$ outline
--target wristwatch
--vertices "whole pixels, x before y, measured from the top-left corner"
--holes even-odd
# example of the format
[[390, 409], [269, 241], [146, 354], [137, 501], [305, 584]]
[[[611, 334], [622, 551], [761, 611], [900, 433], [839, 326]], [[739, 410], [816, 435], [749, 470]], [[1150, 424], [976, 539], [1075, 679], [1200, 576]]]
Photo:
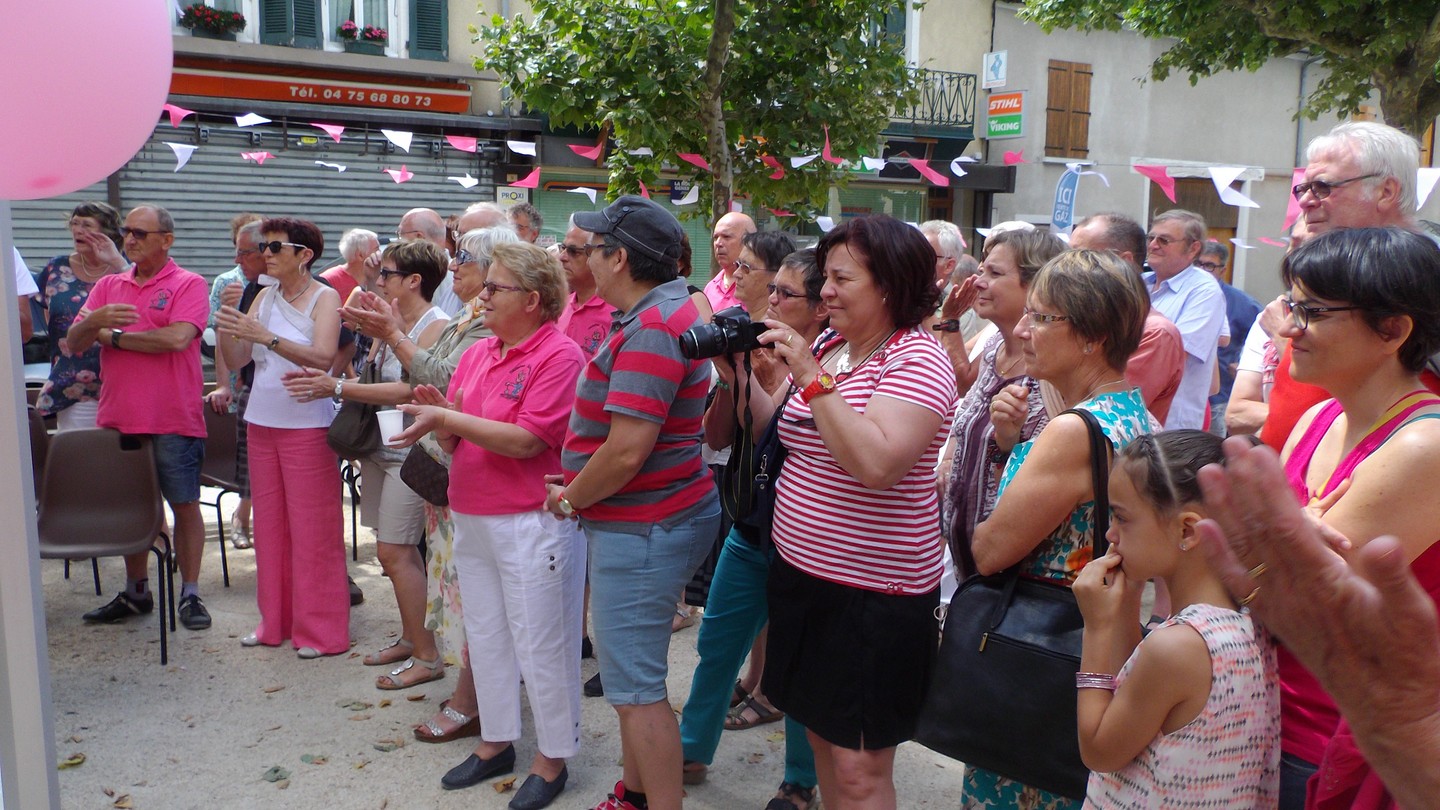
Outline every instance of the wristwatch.
[[112, 328], [110, 342], [112, 347], [117, 349], [121, 348], [120, 343], [120, 338], [124, 332], [122, 329]]
[[808, 404], [814, 397], [830, 393], [836, 390], [836, 380], [829, 372], [821, 372], [800, 393], [802, 401]]
[[332, 399], [336, 404], [340, 404], [342, 400], [343, 387], [344, 379], [338, 379], [335, 386]]
[[278, 336], [273, 336], [271, 340], [267, 344], [269, 350], [274, 351], [276, 350], [281, 340], [282, 339]]
[[562, 514], [566, 517], [573, 517], [576, 513], [576, 509], [563, 494], [557, 500], [557, 504]]

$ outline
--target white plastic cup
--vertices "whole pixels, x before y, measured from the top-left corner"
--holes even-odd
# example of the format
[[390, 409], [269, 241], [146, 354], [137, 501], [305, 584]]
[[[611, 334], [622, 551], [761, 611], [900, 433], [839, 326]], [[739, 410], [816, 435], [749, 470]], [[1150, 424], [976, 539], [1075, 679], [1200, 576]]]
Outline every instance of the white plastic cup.
[[380, 410], [376, 414], [383, 444], [390, 445], [395, 435], [403, 431], [404, 427], [403, 421], [404, 415], [400, 410]]

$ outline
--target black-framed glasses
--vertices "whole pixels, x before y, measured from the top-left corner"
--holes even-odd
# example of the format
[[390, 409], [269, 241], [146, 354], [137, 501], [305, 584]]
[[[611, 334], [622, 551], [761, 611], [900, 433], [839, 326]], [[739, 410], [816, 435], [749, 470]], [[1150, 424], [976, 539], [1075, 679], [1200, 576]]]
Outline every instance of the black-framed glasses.
[[1194, 263], [1195, 265], [1208, 272], [1214, 273], [1224, 268], [1224, 263], [1220, 263], [1201, 260]]
[[519, 292], [523, 293], [527, 291], [522, 287], [517, 286], [500, 284], [492, 281], [488, 281], [481, 285], [483, 291], [493, 297], [496, 293], [501, 291], [512, 292]]
[[403, 277], [415, 274], [412, 272], [408, 272], [395, 269], [382, 268], [377, 276], [382, 285], [391, 277]]
[[748, 273], [753, 272], [774, 272], [767, 268], [739, 260], [735, 260], [734, 265], [736, 270]]
[[297, 249], [305, 249], [307, 246], [297, 243], [277, 241], [272, 241], [267, 243], [262, 243], [257, 246], [257, 250], [263, 253], [267, 252], [271, 254], [278, 255], [284, 246], [288, 246]]
[[1371, 173], [1333, 182], [1317, 180], [1300, 183], [1292, 187], [1292, 194], [1297, 201], [1308, 192], [1312, 194], [1316, 200], [1323, 200], [1329, 197], [1333, 190], [1356, 181], [1378, 177], [1380, 173]]
[[819, 300], [802, 292], [796, 292], [777, 285], [772, 283], [767, 285], [767, 290], [770, 295], [778, 295], [783, 300], [790, 300], [800, 298], [811, 300]]
[[1070, 316], [1066, 315], [1044, 313], [1036, 312], [1026, 307], [1023, 310], [1024, 315], [1028, 318], [1032, 326], [1038, 326], [1060, 322], [1065, 322], [1071, 320]]
[[158, 230], [152, 231], [138, 228], [124, 227], [123, 226], [118, 229], [122, 238], [133, 236], [138, 240], [143, 240], [154, 234], [172, 233], [172, 231], [162, 230]]
[[1177, 242], [1186, 242], [1190, 241], [1187, 237], [1182, 237], [1177, 239], [1158, 234], [1148, 234], [1146, 237], [1146, 243], [1154, 243], [1163, 248]]
[[1283, 300], [1294, 325], [1298, 330], [1303, 331], [1307, 329], [1315, 315], [1335, 312], [1359, 310], [1363, 308], [1355, 305], [1339, 306], [1313, 306], [1296, 302], [1288, 297]]
[[480, 264], [479, 257], [460, 247], [456, 252], [454, 259], [457, 265], [461, 265], [473, 263]]

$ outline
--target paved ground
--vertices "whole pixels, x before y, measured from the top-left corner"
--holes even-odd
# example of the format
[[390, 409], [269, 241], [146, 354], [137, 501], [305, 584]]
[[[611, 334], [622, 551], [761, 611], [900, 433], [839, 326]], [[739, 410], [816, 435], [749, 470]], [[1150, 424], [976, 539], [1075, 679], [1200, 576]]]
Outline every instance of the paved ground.
[[[380, 692], [372, 685], [379, 668], [362, 666], [359, 657], [399, 630], [393, 599], [375, 560], [373, 535], [361, 528], [360, 559], [350, 570], [368, 597], [352, 614], [352, 654], [302, 662], [289, 649], [241, 648], [238, 640], [255, 625], [253, 553], [230, 550], [232, 588], [222, 588], [218, 547], [211, 524], [201, 588], [216, 622], [209, 632], [178, 631], [171, 636], [170, 665], [161, 668], [154, 616], [117, 626], [86, 627], [79, 615], [111, 597], [123, 584], [123, 567], [117, 558], [100, 563], [105, 597], [95, 598], [88, 565], [73, 565], [71, 580], [62, 579], [60, 561], [43, 561], [56, 743], [60, 759], [83, 753], [85, 763], [59, 772], [63, 808], [460, 808], [504, 808], [509, 799], [486, 784], [455, 793], [440, 789], [439, 777], [468, 754], [474, 739], [441, 745], [418, 744], [410, 735], [410, 727], [431, 714], [452, 689], [450, 678], [403, 692]], [[740, 732], [726, 732], [707, 784], [689, 789], [687, 808], [762, 809], [782, 776], [783, 724], [775, 724]], [[582, 754], [570, 763], [569, 788], [552, 807], [563, 810], [594, 807], [620, 776], [619, 737], [613, 713], [601, 698], [585, 698]], [[901, 808], [955, 807], [959, 797], [962, 766], [912, 743], [900, 747], [896, 773]], [[695, 661], [696, 628], [672, 637], [670, 691], [677, 710], [687, 694]], [[522, 768], [535, 749], [529, 732], [517, 745]], [[273, 765], [289, 771], [288, 781], [270, 782], [262, 778]], [[594, 673], [594, 661], [585, 661], [584, 676]]]

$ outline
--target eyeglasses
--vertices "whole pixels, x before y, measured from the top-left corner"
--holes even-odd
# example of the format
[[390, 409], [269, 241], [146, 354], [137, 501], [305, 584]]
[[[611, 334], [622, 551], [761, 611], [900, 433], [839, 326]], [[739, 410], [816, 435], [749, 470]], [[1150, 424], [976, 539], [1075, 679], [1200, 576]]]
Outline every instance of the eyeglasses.
[[572, 245], [568, 243], [560, 243], [560, 250], [573, 258], [584, 254], [588, 255], [587, 245]]
[[1038, 326], [1071, 320], [1070, 316], [1066, 315], [1052, 314], [1036, 312], [1026, 307], [1023, 310], [1024, 315], [1029, 319], [1032, 326]]
[[772, 283], [767, 285], [767, 289], [770, 295], [778, 295], [783, 300], [789, 300], [799, 298], [803, 298], [809, 300], [819, 300], [804, 293], [796, 292], [779, 286], [776, 284]]
[[739, 260], [735, 260], [734, 265], [735, 269], [746, 273], [755, 272], [773, 272], [767, 268]]
[[1371, 173], [1349, 178], [1344, 180], [1333, 182], [1318, 180], [1303, 182], [1292, 187], [1293, 196], [1297, 200], [1303, 197], [1305, 193], [1310, 192], [1316, 200], [1323, 200], [1329, 197], [1333, 190], [1359, 180], [1369, 179], [1377, 177], [1380, 173]]
[[496, 293], [501, 291], [514, 292], [527, 292], [523, 287], [508, 285], [487, 281], [482, 285], [481, 289], [493, 297]]
[[1298, 330], [1303, 331], [1307, 329], [1315, 315], [1334, 312], [1358, 310], [1363, 308], [1355, 305], [1325, 307], [1305, 305], [1286, 298], [1284, 303], [1291, 317], [1293, 323]]
[[1212, 273], [1216, 272], [1224, 268], [1225, 264], [1221, 263], [1205, 261], [1198, 261], [1194, 263], [1202, 269]]
[[[583, 251], [588, 258], [595, 249], [603, 249], [605, 246], [603, 242], [599, 243], [590, 243], [588, 242], [578, 248]], [[627, 214], [628, 212], [628, 206], [627, 208]]]
[[268, 252], [277, 256], [281, 251], [282, 247], [287, 246], [297, 249], [306, 249], [305, 245], [296, 243], [276, 241], [272, 241], [267, 243], [262, 243], [256, 247], [262, 253]]
[[415, 274], [411, 272], [382, 268], [378, 275], [379, 281], [383, 284], [391, 277], [403, 277]]
[[152, 231], [136, 228], [122, 227], [118, 229], [122, 238], [133, 236], [138, 240], [143, 240], [154, 234], [172, 233], [172, 231], [158, 230]]
[[1147, 243], [1154, 243], [1163, 248], [1177, 242], [1186, 242], [1191, 241], [1187, 238], [1183, 237], [1177, 239], [1158, 234], [1148, 234], [1146, 238]]
[[479, 257], [462, 248], [457, 250], [454, 259], [456, 265], [461, 265], [473, 263], [480, 264]]

